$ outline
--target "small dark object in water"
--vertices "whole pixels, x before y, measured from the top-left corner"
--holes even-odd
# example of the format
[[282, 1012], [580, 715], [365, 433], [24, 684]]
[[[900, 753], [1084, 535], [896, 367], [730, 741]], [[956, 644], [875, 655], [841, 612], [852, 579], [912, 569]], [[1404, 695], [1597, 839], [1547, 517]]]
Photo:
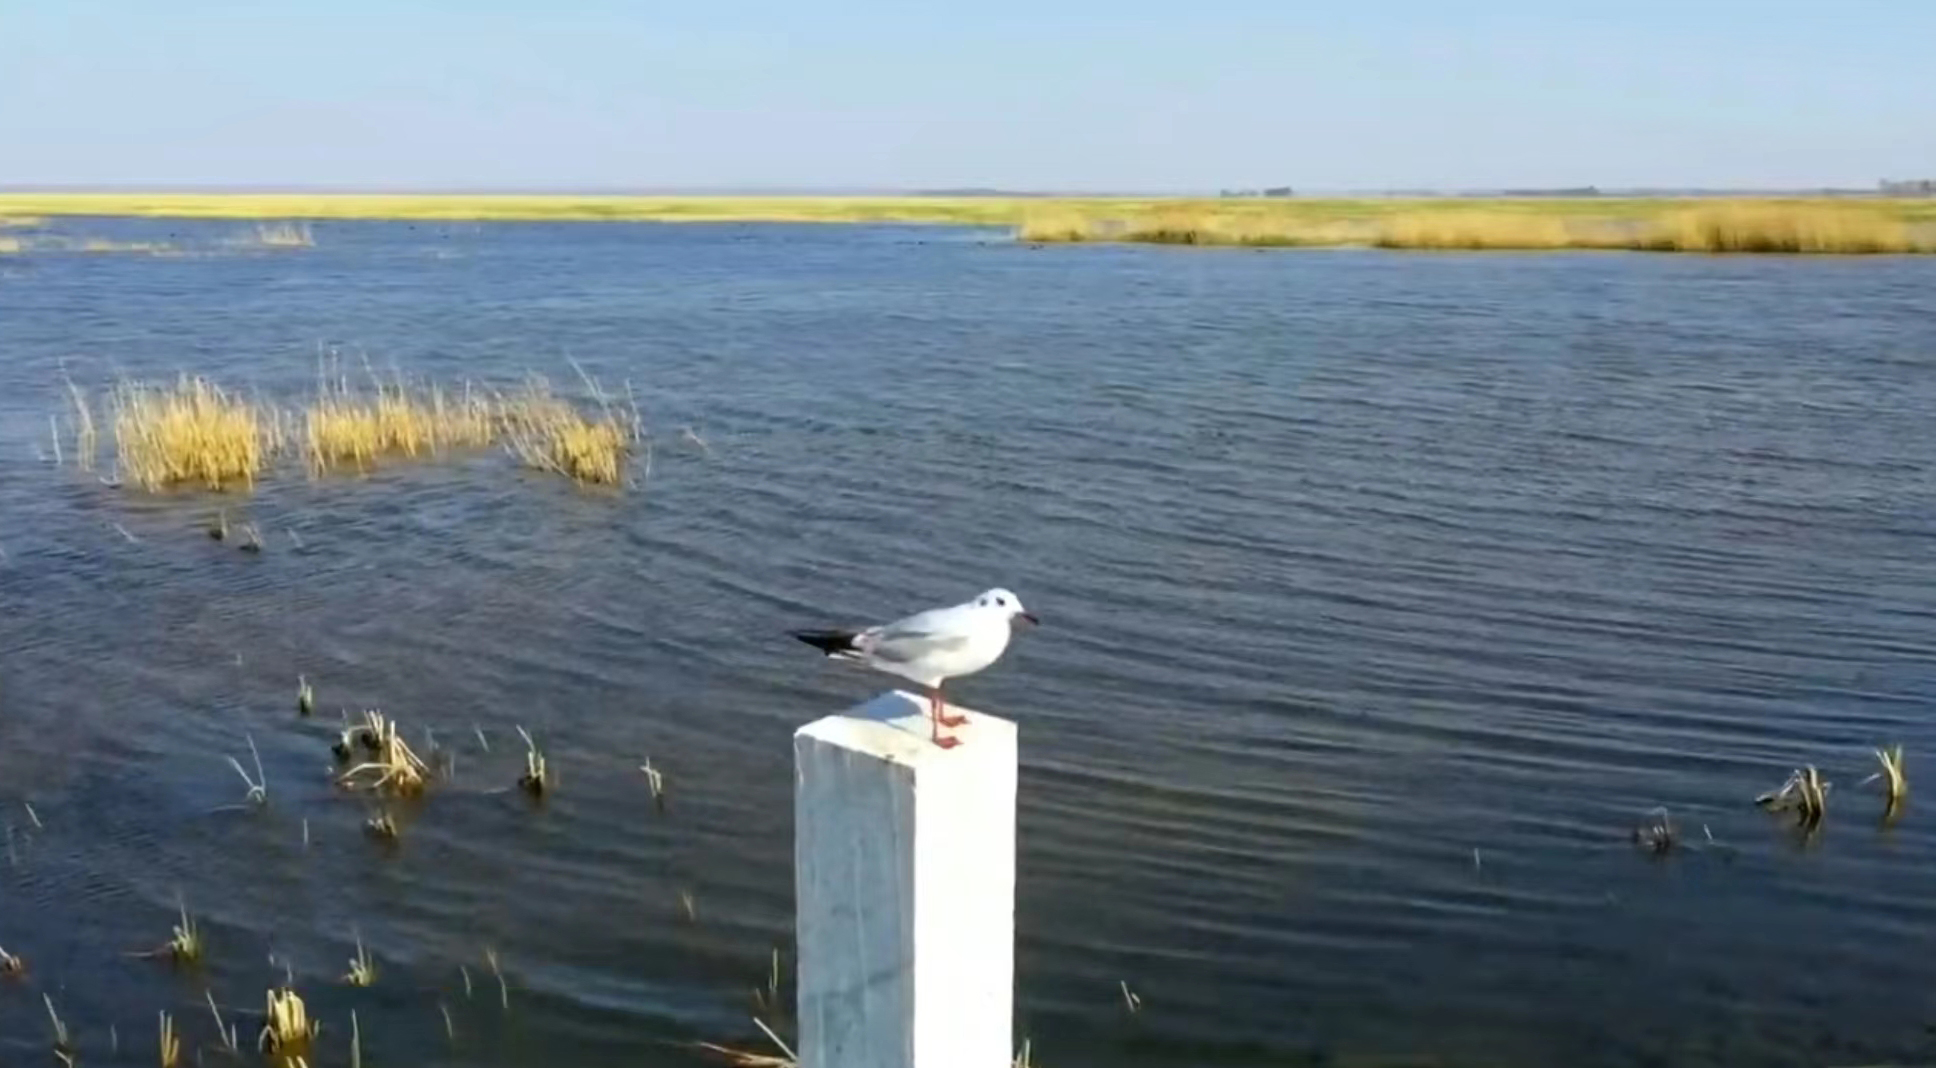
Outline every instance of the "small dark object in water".
[[1679, 845], [1679, 832], [1669, 817], [1665, 808], [1657, 808], [1648, 814], [1653, 818], [1635, 827], [1632, 833], [1632, 839], [1636, 845], [1654, 855], [1664, 855], [1674, 850]]
[[546, 791], [546, 783], [541, 773], [528, 771], [519, 777], [518, 784], [520, 788], [535, 798], [541, 798]]

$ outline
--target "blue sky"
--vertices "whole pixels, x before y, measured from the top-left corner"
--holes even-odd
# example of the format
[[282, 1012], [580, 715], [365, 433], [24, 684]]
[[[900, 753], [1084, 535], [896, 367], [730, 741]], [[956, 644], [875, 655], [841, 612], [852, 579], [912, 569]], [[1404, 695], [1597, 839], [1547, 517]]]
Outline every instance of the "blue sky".
[[631, 0], [0, 0], [0, 185], [99, 184], [406, 188], [931, 187], [1194, 190], [1284, 183], [1308, 190], [1530, 186], [1868, 186], [1881, 177], [1936, 177], [1936, 4], [1926, 0], [1531, 2], [1527, 0], [1270, 0], [1190, 3], [990, 0], [977, 4], [723, 0], [669, 4]]

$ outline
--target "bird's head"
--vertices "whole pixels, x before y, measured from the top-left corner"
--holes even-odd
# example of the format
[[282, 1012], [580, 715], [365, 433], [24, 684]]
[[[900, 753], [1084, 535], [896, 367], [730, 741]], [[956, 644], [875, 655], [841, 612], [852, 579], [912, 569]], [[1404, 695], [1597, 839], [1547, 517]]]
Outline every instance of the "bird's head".
[[1019, 619], [1032, 624], [1039, 624], [1038, 618], [1024, 609], [1018, 598], [1010, 591], [997, 587], [989, 590], [978, 596], [974, 602], [979, 609], [1002, 614], [1010, 620]]

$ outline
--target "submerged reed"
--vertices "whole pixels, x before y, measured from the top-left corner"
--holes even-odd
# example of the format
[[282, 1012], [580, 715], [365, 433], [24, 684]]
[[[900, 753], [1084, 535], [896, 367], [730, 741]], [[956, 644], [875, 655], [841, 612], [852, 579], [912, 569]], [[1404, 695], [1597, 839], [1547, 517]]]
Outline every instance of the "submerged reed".
[[179, 965], [198, 963], [204, 956], [204, 944], [198, 927], [186, 908], [185, 902], [178, 900], [179, 920], [172, 928], [169, 940], [154, 950], [138, 953], [133, 956], [145, 958], [156, 958], [165, 957]]
[[1888, 802], [1892, 807], [1900, 803], [1907, 793], [1906, 772], [1904, 768], [1903, 745], [1897, 744], [1887, 749], [1875, 749], [1874, 754], [1882, 770], [1870, 776], [1863, 784], [1879, 779], [1883, 780]]
[[349, 961], [349, 970], [344, 977], [344, 981], [350, 985], [361, 987], [372, 986], [376, 980], [376, 968], [358, 934], [356, 941], [356, 955]]
[[1826, 814], [1826, 797], [1831, 785], [1822, 779], [1816, 768], [1811, 765], [1793, 772], [1781, 788], [1762, 795], [1756, 799], [1757, 804], [1772, 811], [1794, 811], [1802, 827], [1811, 828], [1819, 824]]
[[170, 1015], [164, 1010], [159, 1013], [159, 1059], [161, 1068], [177, 1068], [180, 1062], [181, 1052], [181, 1044]]
[[546, 759], [531, 737], [522, 727], [518, 725], [517, 730], [527, 746], [525, 769], [518, 781], [519, 787], [535, 798], [542, 798], [553, 784], [548, 772]]
[[59, 1015], [49, 994], [43, 992], [43, 1001], [52, 1026], [54, 1041], [53, 1045], [56, 1057], [65, 1064], [72, 1065], [75, 1049], [70, 1032], [65, 1022]]

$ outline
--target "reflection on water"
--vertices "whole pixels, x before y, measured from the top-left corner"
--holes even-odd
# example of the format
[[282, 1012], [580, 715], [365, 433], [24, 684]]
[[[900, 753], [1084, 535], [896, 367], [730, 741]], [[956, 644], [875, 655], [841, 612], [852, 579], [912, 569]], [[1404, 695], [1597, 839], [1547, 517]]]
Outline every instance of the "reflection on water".
[[[0, 986], [0, 1058], [46, 1056], [48, 990], [91, 1063], [150, 1063], [155, 1010], [174, 1011], [190, 1048], [213, 1040], [204, 987], [248, 1030], [286, 963], [339, 1062], [352, 1007], [368, 1054], [398, 1064], [697, 1064], [696, 1039], [755, 1043], [752, 994], [790, 933], [790, 730], [888, 683], [814, 658], [786, 629], [889, 615], [1004, 584], [1050, 621], [958, 696], [1023, 725], [1018, 1022], [1046, 1067], [1294, 1063], [1859, 1064], [1928, 1055], [1933, 824], [1914, 804], [1884, 828], [1871, 748], [1931, 752], [1936, 520], [1936, 263], [1012, 247], [996, 235], [885, 227], [316, 224], [312, 247], [169, 259], [24, 253], [0, 262], [0, 799], [10, 850], [0, 881], [0, 944], [31, 960], [31, 982]], [[199, 372], [273, 396], [312, 389], [319, 347], [449, 381], [590, 374], [633, 385], [657, 439], [650, 479], [626, 494], [586, 493], [491, 452], [348, 479], [274, 479], [248, 500], [131, 497], [45, 461], [62, 382]], [[329, 785], [338, 710], [370, 706], [457, 754], [457, 781], [396, 812], [403, 838], [390, 849], [364, 835], [368, 806]], [[1805, 838], [1751, 803], [1807, 763], [1835, 782], [1823, 828]], [[218, 247], [229, 223], [54, 222], [98, 239]], [[194, 974], [123, 956], [167, 938], [179, 892], [200, 918], [210, 960]], [[560, 786], [539, 806], [516, 791], [523, 725], [544, 747]], [[265, 532], [267, 552], [244, 555], [202, 533], [218, 506]], [[1653, 858], [1630, 835], [1664, 805], [1692, 848]], [[229, 761], [254, 740], [269, 804], [251, 812]], [[360, 935], [381, 973], [367, 990], [340, 982]], [[295, 716], [297, 675], [315, 682], [319, 715]], [[668, 809], [658, 813], [639, 765], [665, 773]]]

